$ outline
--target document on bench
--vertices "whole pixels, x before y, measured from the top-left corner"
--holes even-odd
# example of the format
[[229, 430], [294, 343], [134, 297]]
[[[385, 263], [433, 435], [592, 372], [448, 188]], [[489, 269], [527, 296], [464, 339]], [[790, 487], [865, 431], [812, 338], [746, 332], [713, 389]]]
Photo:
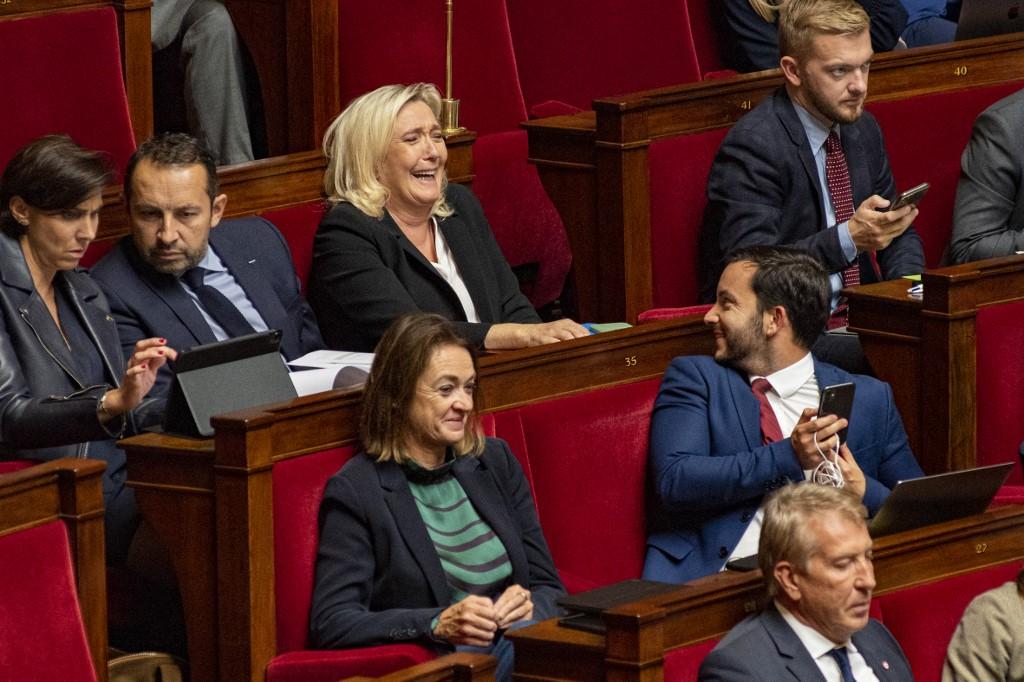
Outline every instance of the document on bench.
[[373, 361], [374, 355], [370, 353], [324, 350], [318, 350], [307, 354], [288, 363], [291, 379], [299, 396], [303, 396], [339, 388], [349, 388], [360, 386], [364, 383]]

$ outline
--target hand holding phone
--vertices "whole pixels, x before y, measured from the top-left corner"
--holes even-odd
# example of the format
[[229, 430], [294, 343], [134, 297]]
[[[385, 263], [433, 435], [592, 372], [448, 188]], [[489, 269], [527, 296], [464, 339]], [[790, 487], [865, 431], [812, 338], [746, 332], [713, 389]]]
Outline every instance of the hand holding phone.
[[[825, 387], [821, 392], [818, 413], [819, 418], [828, 415], [832, 415], [849, 420], [855, 392], [855, 384], [848, 382], [847, 383], [837, 384]], [[838, 435], [841, 443], [845, 443], [847, 439], [848, 426], [839, 431]]]

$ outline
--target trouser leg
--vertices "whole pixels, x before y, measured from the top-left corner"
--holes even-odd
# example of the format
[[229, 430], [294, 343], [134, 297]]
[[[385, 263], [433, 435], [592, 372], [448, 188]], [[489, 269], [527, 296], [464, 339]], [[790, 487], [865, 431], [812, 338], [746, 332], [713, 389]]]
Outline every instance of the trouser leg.
[[219, 2], [212, 0], [199, 0], [186, 12], [182, 28], [183, 33], [181, 54], [183, 71], [185, 76], [185, 105], [190, 129], [214, 155], [220, 165], [245, 162], [254, 159], [245, 103], [246, 87], [241, 43], [226, 8]]
[[125, 471], [124, 467], [111, 472], [108, 463], [108, 469], [104, 476], [104, 501], [105, 509], [104, 526], [107, 563], [113, 565], [121, 565], [125, 562], [131, 542], [139, 523], [139, 518], [133, 490], [125, 485]]

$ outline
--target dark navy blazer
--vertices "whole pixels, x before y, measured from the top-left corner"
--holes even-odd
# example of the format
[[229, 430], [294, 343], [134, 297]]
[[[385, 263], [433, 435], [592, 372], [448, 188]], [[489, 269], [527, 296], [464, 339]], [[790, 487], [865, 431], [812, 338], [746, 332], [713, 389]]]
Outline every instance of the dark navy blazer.
[[[759, 404], [751, 390], [747, 377], [707, 356], [687, 356], [675, 358], [665, 373], [651, 418], [649, 464], [657, 500], [644, 570], [644, 578], [680, 583], [719, 571], [734, 549], [766, 493], [790, 481], [803, 481], [804, 475], [788, 438], [766, 446], [761, 444]], [[924, 475], [911, 452], [889, 385], [872, 378], [853, 374], [814, 359], [815, 373], [819, 387], [853, 381], [856, 389], [847, 442], [867, 480], [864, 503], [871, 514], [876, 512], [896, 482]]]
[[[430, 644], [430, 621], [452, 602], [443, 567], [419, 512], [401, 466], [392, 462], [378, 463], [364, 453], [356, 456], [328, 481], [319, 513], [320, 535], [311, 612], [310, 644], [318, 648], [341, 648], [415, 640]], [[555, 600], [564, 593], [539, 524], [529, 485], [519, 465], [504, 441], [489, 437], [483, 455], [459, 457], [451, 470], [480, 516], [501, 539], [512, 567], [512, 582], [531, 590], [536, 620], [559, 615]]]
[[325, 340], [330, 347], [343, 350], [371, 352], [392, 321], [403, 314], [423, 311], [440, 314], [453, 322], [459, 333], [480, 348], [492, 323], [536, 323], [541, 321], [528, 299], [520, 291], [518, 282], [496, 241], [478, 200], [468, 189], [456, 184], [447, 186], [447, 198], [455, 213], [437, 222], [448, 245], [481, 322], [467, 323], [464, 309], [453, 288], [406, 237], [386, 210], [382, 219], [372, 218], [348, 202], [335, 205], [322, 221], [315, 237], [308, 295], [320, 321]]
[[[324, 347], [314, 315], [302, 296], [287, 244], [276, 228], [266, 220], [254, 217], [224, 221], [210, 231], [209, 243], [244, 291], [269, 328], [282, 330], [281, 354], [289, 360]], [[95, 265], [90, 273], [103, 289], [117, 324], [124, 358], [130, 357], [137, 341], [152, 337], [166, 337], [169, 346], [181, 352], [194, 346], [214, 342], [216, 338], [202, 314], [175, 277], [156, 272], [142, 260], [129, 235]], [[162, 395], [169, 385], [171, 369], [162, 367], [153, 394]]]
[[[781, 682], [792, 680], [796, 682], [824, 682], [824, 677], [799, 638], [774, 606], [770, 605], [763, 612], [750, 616], [732, 629], [701, 664], [699, 678], [700, 682], [746, 682], [750, 681]], [[851, 636], [852, 642], [881, 682], [906, 682], [914, 679], [909, 663], [896, 640], [883, 624], [872, 619], [865, 628]]]
[[[792, 245], [806, 250], [834, 274], [848, 266], [836, 229], [826, 224], [822, 189], [806, 133], [785, 88], [780, 88], [737, 122], [723, 140], [708, 177], [707, 199], [699, 245], [700, 295], [705, 302], [713, 302], [724, 259], [735, 248], [762, 244]], [[865, 111], [855, 123], [841, 126], [840, 133], [850, 175], [854, 209], [874, 193], [892, 201], [897, 193], [879, 125], [871, 114]], [[925, 264], [922, 242], [912, 226], [876, 254], [883, 280], [922, 272]], [[869, 254], [861, 253], [858, 259], [862, 283], [879, 281]]]

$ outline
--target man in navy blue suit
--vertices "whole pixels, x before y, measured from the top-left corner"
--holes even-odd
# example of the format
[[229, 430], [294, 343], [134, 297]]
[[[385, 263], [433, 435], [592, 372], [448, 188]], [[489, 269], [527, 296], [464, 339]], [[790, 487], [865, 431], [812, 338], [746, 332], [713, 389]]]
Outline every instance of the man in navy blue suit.
[[[809, 350], [827, 321], [831, 292], [827, 273], [816, 259], [797, 249], [760, 246], [735, 251], [721, 277], [716, 301], [704, 319], [715, 331], [715, 355], [676, 357], [666, 371], [653, 411], [650, 434], [649, 464], [657, 500], [644, 567], [645, 578], [681, 583], [722, 570], [728, 560], [757, 554], [763, 495], [788, 482], [814, 478], [826, 455], [871, 513], [876, 512], [896, 482], [923, 475], [911, 451], [889, 386], [873, 378], [849, 373], [816, 359]], [[850, 421], [832, 415], [816, 416], [822, 389], [849, 381], [856, 386]], [[839, 444], [837, 434], [848, 426], [847, 440]]]
[[709, 682], [800, 680], [821, 680], [825, 682], [850, 682], [854, 680], [904, 681], [914, 679], [909, 664], [898, 643], [883, 625], [869, 617], [871, 597], [875, 584], [872, 560], [872, 542], [864, 521], [864, 510], [856, 495], [846, 490], [808, 484], [789, 486], [774, 494], [765, 507], [764, 524], [758, 561], [771, 603], [761, 612], [742, 621], [720, 642], [701, 664], [699, 680]]
[[[791, 245], [804, 249], [825, 266], [831, 277], [834, 314], [828, 328], [845, 327], [845, 308], [839, 298], [841, 288], [922, 272], [925, 264], [921, 240], [911, 225], [918, 212], [913, 205], [889, 210], [897, 193], [880, 128], [871, 114], [864, 111], [872, 53], [868, 16], [855, 0], [788, 0], [781, 10], [778, 30], [784, 86], [740, 119], [724, 139], [710, 170], [699, 252], [701, 299], [712, 302], [725, 259], [733, 249], [759, 244]], [[822, 358], [856, 372], [869, 372], [854, 335], [823, 335], [814, 351]]]
[[[132, 233], [121, 240], [91, 271], [108, 299], [124, 352], [128, 355], [137, 340], [154, 336], [165, 338], [168, 345], [180, 351], [199, 345], [268, 329], [281, 330], [281, 355], [290, 360], [324, 347], [313, 312], [303, 298], [287, 244], [280, 233], [266, 219], [246, 218], [221, 222], [228, 196], [218, 193], [218, 182], [213, 157], [196, 139], [184, 134], [162, 134], [143, 143], [131, 158], [125, 173], [124, 189]], [[167, 390], [171, 370], [162, 368], [157, 380], [157, 390]]]

